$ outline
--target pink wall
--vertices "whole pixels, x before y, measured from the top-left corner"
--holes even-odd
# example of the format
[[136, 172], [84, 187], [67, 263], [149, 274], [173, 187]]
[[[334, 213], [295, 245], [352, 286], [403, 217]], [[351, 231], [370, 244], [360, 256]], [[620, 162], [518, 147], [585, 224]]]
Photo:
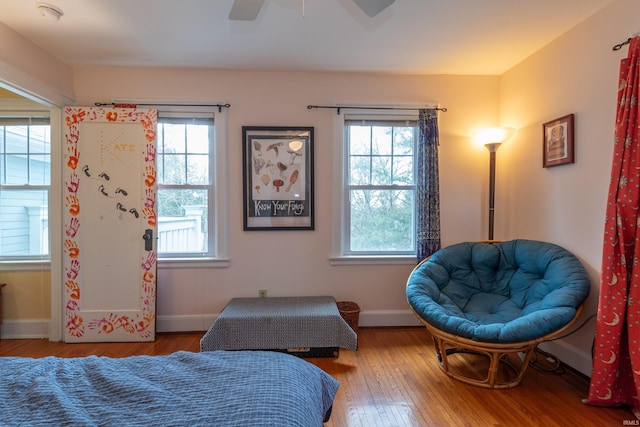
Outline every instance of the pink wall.
[[[614, 52], [612, 46], [625, 40], [640, 29], [640, 2], [633, 0], [617, 0], [503, 75], [500, 80], [500, 121], [502, 125], [515, 127], [520, 130], [514, 140], [500, 149], [497, 202], [496, 227], [502, 237], [525, 237], [556, 242], [578, 255], [589, 271], [592, 281], [592, 290], [582, 319], [592, 316], [597, 309], [605, 210], [611, 166], [619, 62], [626, 54], [627, 48]], [[575, 114], [575, 135], [576, 163], [542, 169], [542, 124], [571, 113]], [[590, 348], [592, 343], [594, 325], [593, 320], [580, 332], [555, 345], [553, 351], [587, 374], [591, 368]]]
[[[75, 69], [75, 88], [79, 104], [91, 105], [95, 102], [110, 102], [113, 98], [154, 99], [173, 101], [222, 101], [231, 103], [228, 113], [230, 248], [231, 262], [229, 268], [201, 268], [161, 269], [159, 276], [158, 316], [184, 316], [195, 320], [218, 313], [233, 296], [258, 296], [258, 289], [268, 289], [270, 296], [331, 294], [338, 299], [354, 300], [362, 306], [363, 322], [386, 322], [395, 314], [414, 321], [406, 303], [404, 289], [407, 277], [414, 265], [331, 266], [328, 259], [332, 254], [334, 218], [333, 209], [338, 196], [333, 190], [333, 179], [339, 165], [334, 161], [334, 112], [329, 110], [307, 110], [307, 104], [399, 104], [420, 105], [437, 102], [450, 110], [440, 116], [441, 137], [440, 156], [443, 244], [482, 238], [484, 232], [484, 189], [488, 155], [486, 149], [472, 146], [469, 136], [478, 127], [497, 124], [498, 77], [390, 75], [341, 73], [232, 71], [214, 70], [137, 68], [82, 68]], [[242, 125], [285, 126], [315, 126], [315, 175], [316, 231], [244, 232], [242, 228], [242, 144], [241, 129]], [[286, 261], [272, 255], [276, 246], [292, 255]]]
[[52, 105], [62, 105], [73, 102], [73, 77], [72, 68], [46, 52], [4, 24], [0, 22], [0, 84], [5, 85], [21, 94], [34, 100], [44, 101]]

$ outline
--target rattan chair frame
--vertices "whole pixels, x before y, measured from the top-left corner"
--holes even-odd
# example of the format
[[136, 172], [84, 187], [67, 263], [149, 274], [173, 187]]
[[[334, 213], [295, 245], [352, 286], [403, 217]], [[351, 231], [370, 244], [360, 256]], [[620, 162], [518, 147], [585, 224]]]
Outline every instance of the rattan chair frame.
[[[584, 303], [577, 308], [574, 318], [564, 326], [555, 331], [538, 338], [528, 341], [509, 343], [494, 343], [477, 341], [446, 332], [432, 325], [424, 319], [410, 306], [411, 310], [430, 333], [434, 341], [436, 355], [439, 367], [447, 375], [462, 382], [481, 387], [498, 389], [513, 388], [520, 384], [537, 346], [541, 343], [558, 337], [571, 328], [581, 315]], [[468, 354], [484, 356], [490, 361], [484, 379], [479, 379], [464, 375], [454, 370], [449, 362], [449, 356], [455, 354]], [[509, 375], [503, 375], [507, 380], [500, 380], [499, 375], [502, 366], [503, 374], [505, 367], [513, 372]], [[415, 271], [430, 258], [426, 258], [415, 267]], [[512, 354], [524, 353], [524, 357], [508, 357]], [[514, 359], [522, 361], [514, 364]]]

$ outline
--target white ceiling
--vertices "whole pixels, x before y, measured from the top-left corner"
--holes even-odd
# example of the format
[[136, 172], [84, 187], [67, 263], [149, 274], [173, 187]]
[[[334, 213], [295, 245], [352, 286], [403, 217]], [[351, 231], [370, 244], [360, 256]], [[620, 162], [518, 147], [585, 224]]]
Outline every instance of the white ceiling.
[[0, 21], [70, 65], [112, 65], [167, 66], [275, 70], [360, 71], [430, 74], [478, 74], [499, 75], [602, 8], [613, 0], [398, 0], [376, 17], [370, 18], [351, 0], [266, 0], [256, 21], [229, 21], [228, 16], [233, 0], [48, 0], [65, 12], [59, 21], [48, 20], [38, 14], [35, 0], [0, 0]]

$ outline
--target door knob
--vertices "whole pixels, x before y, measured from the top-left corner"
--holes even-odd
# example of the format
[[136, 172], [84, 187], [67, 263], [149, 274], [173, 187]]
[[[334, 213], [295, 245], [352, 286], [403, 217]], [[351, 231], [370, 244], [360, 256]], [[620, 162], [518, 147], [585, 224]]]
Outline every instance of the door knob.
[[153, 236], [153, 230], [151, 229], [146, 229], [144, 234], [142, 238], [145, 240], [145, 251], [152, 251], [153, 249], [153, 240], [152, 242]]

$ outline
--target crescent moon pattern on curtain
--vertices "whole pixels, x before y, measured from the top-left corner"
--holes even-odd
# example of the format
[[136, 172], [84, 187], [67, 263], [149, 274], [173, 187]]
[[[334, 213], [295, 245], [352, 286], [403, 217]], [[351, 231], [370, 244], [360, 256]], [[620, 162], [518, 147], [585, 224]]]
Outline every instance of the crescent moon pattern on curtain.
[[584, 403], [600, 406], [628, 405], [640, 419], [640, 328], [640, 134], [638, 119], [638, 98], [640, 86], [640, 37], [634, 37], [630, 43], [628, 58], [622, 59], [620, 67], [613, 161], [606, 213], [599, 301], [593, 355], [593, 368], [588, 397]]

